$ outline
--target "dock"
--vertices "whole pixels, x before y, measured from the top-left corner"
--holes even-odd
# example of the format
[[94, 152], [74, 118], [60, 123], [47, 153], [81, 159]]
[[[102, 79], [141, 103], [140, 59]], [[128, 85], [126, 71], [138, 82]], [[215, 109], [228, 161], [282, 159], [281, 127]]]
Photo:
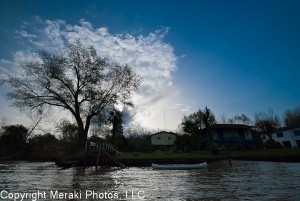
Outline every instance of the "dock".
[[87, 161], [89, 157], [96, 158], [95, 165], [95, 169], [97, 170], [99, 166], [103, 166], [107, 164], [113, 164], [120, 167], [121, 168], [126, 168], [128, 167], [117, 158], [120, 157], [120, 156], [124, 158], [126, 157], [111, 144], [106, 142], [95, 142], [87, 141], [86, 144], [85, 148], [84, 161], [84, 167], [85, 169], [87, 165]]

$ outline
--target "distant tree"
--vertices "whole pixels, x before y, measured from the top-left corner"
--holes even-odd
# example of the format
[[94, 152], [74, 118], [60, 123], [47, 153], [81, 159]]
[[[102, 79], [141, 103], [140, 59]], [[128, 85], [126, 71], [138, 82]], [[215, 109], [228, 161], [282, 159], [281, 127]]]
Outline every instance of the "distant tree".
[[273, 140], [272, 135], [276, 129], [280, 127], [280, 121], [277, 115], [275, 114], [274, 114], [273, 110], [269, 110], [268, 112], [263, 112], [255, 113], [255, 125], [259, 130], [259, 131], [268, 136], [270, 140]]
[[69, 120], [63, 119], [56, 125], [57, 130], [62, 134], [61, 140], [65, 143], [68, 144], [75, 144], [78, 140], [78, 128], [76, 124], [70, 122]]
[[7, 84], [11, 89], [8, 93], [8, 98], [12, 101], [13, 105], [19, 108], [39, 109], [48, 106], [61, 108], [69, 112], [73, 116], [76, 121], [78, 132], [78, 143], [82, 148], [86, 140], [88, 132], [92, 119], [100, 112], [107, 107], [120, 103], [127, 105], [133, 105], [131, 98], [133, 93], [138, 91], [141, 79], [133, 70], [131, 67], [111, 62], [106, 59], [100, 58], [93, 47], [85, 48], [78, 40], [74, 43], [70, 44], [65, 52], [58, 54], [41, 51], [36, 55], [38, 59], [21, 65], [18, 75], [8, 74], [1, 81]]
[[114, 109], [110, 114], [110, 121], [112, 125], [112, 129], [111, 131], [112, 135], [112, 139], [115, 143], [117, 141], [119, 136], [123, 135], [123, 116], [122, 112], [116, 109]]
[[28, 149], [27, 158], [31, 160], [32, 160], [53, 161], [55, 159], [57, 152], [58, 143], [58, 139], [53, 135], [49, 133], [42, 135], [35, 135], [35, 136], [28, 139]]
[[208, 107], [206, 106], [202, 112], [203, 124], [204, 122], [205, 128], [209, 128], [209, 126], [217, 122], [216, 121], [216, 120], [214, 115]]
[[93, 119], [92, 123], [92, 135], [97, 135], [102, 137], [106, 137], [107, 135], [111, 134], [111, 115], [114, 107], [107, 107], [96, 115]]
[[3, 155], [7, 155], [22, 154], [24, 148], [25, 148], [27, 137], [28, 139], [28, 129], [26, 128], [22, 125], [10, 125], [2, 127], [2, 133], [1, 131], [0, 141], [1, 151]]
[[184, 132], [191, 135], [194, 134], [200, 134], [202, 129], [206, 128], [215, 123], [216, 123], [216, 120], [214, 114], [206, 107], [205, 106], [204, 110], [199, 109], [198, 111], [187, 116], [184, 116], [182, 120], [181, 127]]
[[124, 144], [125, 138], [123, 134], [123, 123], [124, 115], [125, 115], [124, 111], [119, 110], [114, 107], [108, 107], [100, 113], [95, 117], [92, 123], [93, 125], [93, 129], [97, 129], [97, 132], [103, 132], [99, 134], [103, 136], [110, 142], [118, 147], [123, 145], [120, 144]]
[[240, 114], [242, 115], [236, 115], [229, 119], [228, 122], [228, 123], [233, 124], [241, 124], [250, 125], [252, 123], [249, 117], [248, 117], [244, 114]]
[[225, 124], [229, 122], [229, 120], [226, 114], [224, 113], [220, 115], [217, 121], [218, 123]]
[[[210, 135], [209, 129], [210, 125], [215, 124], [216, 120], [214, 115], [208, 107], [205, 107], [203, 110], [199, 109], [198, 111], [187, 116], [184, 116], [181, 125], [183, 132], [190, 135], [190, 137], [184, 136], [178, 138], [178, 141], [181, 140], [184, 142], [177, 142], [177, 146], [183, 148], [181, 147], [185, 147], [184, 149], [198, 150], [202, 150], [206, 147], [205, 143], [207, 142], [207, 136], [209, 140], [213, 138]], [[189, 143], [187, 142], [190, 141]]]
[[226, 118], [228, 117], [224, 114], [223, 113], [220, 117], [218, 122], [225, 124], [240, 124], [251, 125], [252, 123], [251, 119], [247, 116], [245, 114], [237, 115], [234, 116], [230, 118]]
[[210, 148], [213, 154], [217, 154], [218, 152], [218, 151], [215, 144], [213, 140], [213, 137], [210, 129], [210, 125], [211, 125], [216, 122], [215, 117], [209, 108], [206, 106], [203, 111], [203, 121], [205, 125], [206, 131], [206, 135], [207, 135], [210, 142]]
[[151, 143], [151, 133], [149, 130], [145, 129], [135, 126], [131, 126], [126, 129], [126, 137], [127, 145], [125, 150], [128, 151], [129, 151], [148, 152], [153, 150], [153, 147]]
[[284, 116], [284, 120], [285, 126], [289, 126], [300, 125], [300, 106], [296, 107], [294, 109], [290, 109], [286, 110]]
[[204, 128], [204, 126], [202, 124], [202, 120], [198, 121], [200, 120], [198, 119], [196, 113], [193, 113], [188, 116], [184, 116], [181, 124], [182, 130], [186, 133], [191, 135], [200, 133], [200, 130]]

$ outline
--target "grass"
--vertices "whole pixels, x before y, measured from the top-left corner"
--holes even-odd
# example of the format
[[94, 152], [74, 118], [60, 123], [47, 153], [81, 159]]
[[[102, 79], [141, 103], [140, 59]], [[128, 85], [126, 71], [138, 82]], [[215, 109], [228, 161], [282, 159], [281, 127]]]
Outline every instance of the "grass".
[[257, 150], [239, 151], [229, 151], [229, 155], [234, 157], [235, 156], [285, 156], [300, 155], [300, 149], [268, 149], [264, 150]]
[[[225, 151], [220, 151], [220, 153], [216, 155], [214, 155], [209, 151], [201, 151], [185, 152], [163, 151], [155, 151], [151, 152], [123, 152], [124, 155], [129, 159], [185, 159], [194, 158], [199, 159], [226, 158], [226, 154]], [[264, 150], [260, 149], [262, 150], [229, 150], [228, 152], [229, 156], [233, 158], [236, 157], [250, 157], [261, 156], [268, 157], [268, 156], [272, 157], [295, 156], [300, 156], [300, 149], [270, 149]]]
[[156, 159], [161, 158], [165, 159], [182, 158], [206, 158], [211, 157], [211, 152], [209, 151], [204, 151], [186, 152], [182, 152], [164, 151], [155, 151], [151, 152], [123, 152], [124, 155], [129, 159]]

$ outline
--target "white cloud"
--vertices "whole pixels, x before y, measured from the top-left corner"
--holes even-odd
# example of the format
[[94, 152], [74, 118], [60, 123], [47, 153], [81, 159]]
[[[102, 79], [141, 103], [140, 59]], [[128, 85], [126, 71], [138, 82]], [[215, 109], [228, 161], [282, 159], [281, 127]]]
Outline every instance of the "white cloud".
[[[37, 36], [36, 35], [27, 33], [28, 32], [23, 30], [21, 31], [17, 31], [15, 32], [21, 36], [18, 37], [22, 36], [20, 37], [29, 38], [37, 38]], [[24, 25], [23, 27], [25, 28]]]
[[[34, 49], [46, 49], [50, 51], [61, 51], [65, 49], [67, 42], [72, 42], [78, 39], [86, 46], [94, 46], [100, 56], [107, 57], [116, 62], [121, 63], [125, 63], [133, 68], [143, 77], [143, 81], [141, 85], [141, 93], [135, 96], [134, 95], [135, 110], [133, 119], [135, 124], [138, 122], [143, 126], [155, 128], [157, 126], [149, 121], [156, 117], [165, 106], [171, 105], [175, 104], [176, 97], [178, 90], [172, 84], [172, 75], [176, 70], [177, 58], [171, 45], [163, 41], [164, 37], [168, 32], [167, 28], [157, 30], [146, 35], [120, 34], [113, 34], [109, 32], [108, 28], [104, 27], [94, 28], [91, 23], [82, 18], [77, 25], [68, 24], [62, 20], [49, 20], [43, 21], [37, 16], [35, 22], [42, 27], [33, 33], [28, 33], [25, 29], [17, 32], [22, 38], [27, 39]], [[14, 63], [19, 63], [29, 58], [29, 51], [19, 51], [15, 53]]]
[[4, 73], [10, 73], [12, 69], [13, 70], [15, 66], [15, 63], [8, 60], [2, 59], [0, 59], [0, 68], [1, 74]]
[[16, 65], [19, 65], [24, 63], [29, 62], [35, 59], [34, 57], [35, 57], [34, 53], [30, 52], [32, 51], [26, 50], [24, 51], [17, 51], [14, 55], [14, 62], [12, 62]]

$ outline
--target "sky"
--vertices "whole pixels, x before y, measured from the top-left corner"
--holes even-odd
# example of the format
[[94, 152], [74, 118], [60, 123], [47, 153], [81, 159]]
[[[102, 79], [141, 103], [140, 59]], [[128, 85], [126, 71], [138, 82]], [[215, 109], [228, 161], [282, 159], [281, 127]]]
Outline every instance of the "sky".
[[[32, 54], [41, 48], [55, 53], [64, 50], [67, 43], [79, 38], [86, 47], [93, 45], [100, 56], [105, 56], [114, 61], [130, 65], [135, 71], [143, 77], [140, 93], [133, 96], [135, 107], [129, 111], [130, 117], [128, 124], [154, 130], [176, 130], [184, 115], [188, 115], [206, 106], [210, 108], [217, 118], [244, 114], [253, 119], [255, 113], [271, 109], [282, 118], [285, 110], [300, 106], [300, 0], [243, 0], [213, 0], [209, 1], [193, 0], [153, 0], [149, 1], [121, 0], [74, 1], [68, 0], [1, 0], [0, 5], [0, 75], [16, 72], [17, 66], [32, 59]], [[8, 88], [0, 86], [0, 117], [5, 117], [9, 123], [31, 124], [27, 117], [11, 106], [5, 95]], [[51, 123], [59, 120], [62, 114], [55, 113]]]

